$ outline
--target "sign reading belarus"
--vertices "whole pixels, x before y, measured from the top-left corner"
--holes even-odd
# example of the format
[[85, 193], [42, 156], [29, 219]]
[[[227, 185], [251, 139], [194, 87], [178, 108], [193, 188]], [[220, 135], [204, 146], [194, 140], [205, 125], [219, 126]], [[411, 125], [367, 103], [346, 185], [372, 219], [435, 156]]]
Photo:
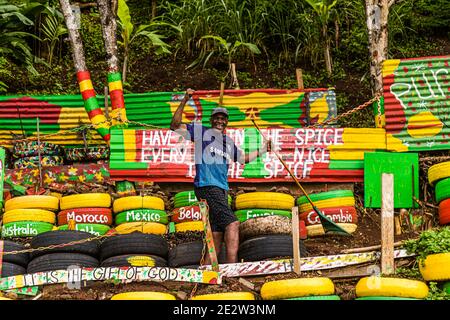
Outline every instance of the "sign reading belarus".
[[[278, 152], [297, 178], [304, 180], [351, 182], [363, 180], [362, 163], [365, 151], [372, 151], [378, 149], [385, 149], [384, 134], [384, 129], [304, 128], [268, 128], [262, 130], [263, 134], [272, 141], [272, 146]], [[128, 180], [179, 181], [191, 181], [195, 176], [194, 144], [177, 133], [170, 130], [141, 130], [117, 129], [112, 132], [110, 171], [111, 178], [119, 180], [126, 176]], [[292, 178], [272, 151], [245, 165], [237, 162], [230, 162], [228, 175], [231, 182], [238, 181], [261, 182], [270, 179], [274, 181], [286, 181]], [[249, 128], [245, 129], [227, 129], [226, 133], [235, 143], [238, 148], [246, 152], [251, 152], [260, 148], [263, 141], [256, 129]]]

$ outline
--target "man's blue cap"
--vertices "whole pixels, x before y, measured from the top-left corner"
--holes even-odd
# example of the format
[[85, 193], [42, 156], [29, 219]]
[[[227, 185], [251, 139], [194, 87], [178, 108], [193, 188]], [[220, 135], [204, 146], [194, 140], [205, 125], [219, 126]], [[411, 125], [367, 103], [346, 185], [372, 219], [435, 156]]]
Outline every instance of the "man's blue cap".
[[215, 114], [222, 113], [226, 115], [228, 117], [229, 115], [228, 110], [226, 108], [220, 107], [216, 107], [218, 108], [214, 108], [211, 114], [211, 116], [214, 116]]

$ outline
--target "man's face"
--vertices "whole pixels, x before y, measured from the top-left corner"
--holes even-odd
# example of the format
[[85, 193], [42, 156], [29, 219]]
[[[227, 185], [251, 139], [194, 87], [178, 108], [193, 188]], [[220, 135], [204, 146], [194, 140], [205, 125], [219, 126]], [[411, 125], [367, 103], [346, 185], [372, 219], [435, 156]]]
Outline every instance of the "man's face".
[[218, 130], [223, 133], [228, 123], [228, 118], [225, 114], [221, 113], [219, 113], [214, 115], [213, 115], [210, 120], [211, 124], [211, 127]]

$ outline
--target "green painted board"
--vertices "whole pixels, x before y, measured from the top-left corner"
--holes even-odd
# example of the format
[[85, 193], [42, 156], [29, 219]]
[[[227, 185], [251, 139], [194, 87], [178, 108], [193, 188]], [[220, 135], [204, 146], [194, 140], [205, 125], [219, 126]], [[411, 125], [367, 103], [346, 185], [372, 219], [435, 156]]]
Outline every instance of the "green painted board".
[[390, 173], [394, 174], [394, 208], [418, 208], [417, 204], [413, 199], [413, 194], [418, 200], [419, 196], [419, 162], [417, 153], [400, 153], [378, 152], [364, 153], [364, 183], [365, 207], [370, 208], [381, 208], [381, 179], [382, 173]]

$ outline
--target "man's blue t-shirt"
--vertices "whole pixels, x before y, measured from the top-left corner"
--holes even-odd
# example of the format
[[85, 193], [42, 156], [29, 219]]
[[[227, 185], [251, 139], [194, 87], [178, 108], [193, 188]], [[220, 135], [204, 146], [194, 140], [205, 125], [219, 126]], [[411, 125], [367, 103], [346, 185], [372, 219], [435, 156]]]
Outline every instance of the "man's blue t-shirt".
[[215, 186], [228, 191], [228, 168], [231, 161], [238, 161], [241, 155], [241, 151], [236, 146], [233, 140], [226, 135], [221, 133], [217, 130], [203, 126], [199, 123], [194, 122], [186, 125], [190, 136], [188, 138], [194, 142], [196, 174], [194, 181], [194, 187]]

